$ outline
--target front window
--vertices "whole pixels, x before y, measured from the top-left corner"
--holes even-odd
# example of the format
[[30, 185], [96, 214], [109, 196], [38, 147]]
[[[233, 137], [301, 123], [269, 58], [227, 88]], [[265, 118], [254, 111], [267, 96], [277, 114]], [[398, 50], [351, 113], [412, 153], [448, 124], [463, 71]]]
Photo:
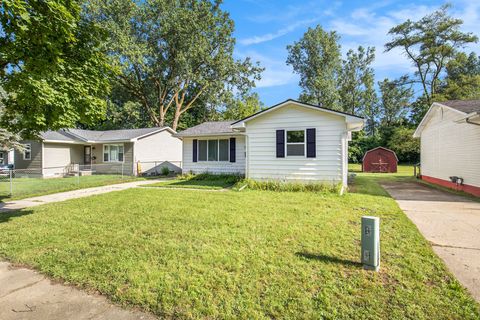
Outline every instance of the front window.
[[0, 164], [5, 164], [4, 152], [0, 152]]
[[219, 140], [198, 140], [198, 161], [229, 161], [229, 139], [221, 139]]
[[286, 152], [287, 156], [304, 156], [305, 154], [305, 131], [303, 130], [294, 130], [290, 131], [286, 131]]
[[26, 160], [31, 160], [31, 144], [25, 144], [24, 146], [23, 159]]
[[103, 161], [106, 162], [123, 162], [124, 160], [124, 145], [122, 144], [105, 144], [104, 146], [104, 150]]

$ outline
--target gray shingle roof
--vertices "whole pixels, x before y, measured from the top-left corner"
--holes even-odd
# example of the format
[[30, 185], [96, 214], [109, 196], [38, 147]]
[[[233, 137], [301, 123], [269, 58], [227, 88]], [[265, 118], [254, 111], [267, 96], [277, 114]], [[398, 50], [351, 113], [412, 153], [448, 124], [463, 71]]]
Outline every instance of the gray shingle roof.
[[187, 129], [178, 133], [177, 136], [189, 136], [208, 135], [210, 134], [233, 133], [231, 126], [231, 124], [236, 121], [216, 121], [212, 122], [205, 122], [196, 126]]
[[64, 141], [68, 142], [77, 141], [78, 139], [70, 134], [69, 134], [64, 130], [59, 130], [57, 131], [50, 131], [42, 132], [40, 135], [43, 140], [49, 140]]
[[76, 142], [88, 141], [99, 142], [124, 141], [134, 139], [144, 135], [158, 131], [168, 127], [156, 127], [152, 128], [130, 129], [100, 131], [76, 129], [67, 129], [55, 131], [50, 131], [42, 132], [41, 135], [42, 139], [46, 140], [50, 140]]
[[440, 104], [445, 105], [452, 108], [465, 113], [468, 114], [474, 112], [480, 112], [480, 100], [448, 100], [450, 101], [439, 102]]

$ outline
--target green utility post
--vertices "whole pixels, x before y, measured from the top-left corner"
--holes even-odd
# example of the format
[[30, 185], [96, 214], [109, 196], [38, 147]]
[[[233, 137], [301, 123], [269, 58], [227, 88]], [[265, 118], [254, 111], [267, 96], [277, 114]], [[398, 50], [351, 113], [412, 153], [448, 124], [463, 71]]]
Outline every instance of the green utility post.
[[380, 219], [377, 217], [363, 216], [361, 222], [362, 231], [361, 238], [361, 260], [365, 269], [370, 270], [378, 271], [380, 266]]

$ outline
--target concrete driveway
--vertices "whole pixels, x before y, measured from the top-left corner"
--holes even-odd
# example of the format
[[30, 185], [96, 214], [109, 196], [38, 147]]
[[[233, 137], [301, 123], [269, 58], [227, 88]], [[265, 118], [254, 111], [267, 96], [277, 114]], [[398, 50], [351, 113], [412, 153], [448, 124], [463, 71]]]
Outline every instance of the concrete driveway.
[[480, 202], [474, 202], [464, 197], [447, 192], [434, 189], [418, 183], [410, 182], [396, 182], [382, 185], [392, 197], [396, 200], [400, 207], [415, 224], [426, 239], [431, 242], [432, 247], [439, 257], [443, 259], [449, 269], [457, 278], [472, 294], [480, 303]]

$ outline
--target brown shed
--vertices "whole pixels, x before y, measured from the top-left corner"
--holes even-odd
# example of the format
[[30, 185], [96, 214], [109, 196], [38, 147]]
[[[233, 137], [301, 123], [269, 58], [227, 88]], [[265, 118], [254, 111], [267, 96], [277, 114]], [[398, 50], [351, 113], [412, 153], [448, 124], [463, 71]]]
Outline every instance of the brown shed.
[[378, 147], [367, 151], [364, 156], [362, 162], [362, 172], [378, 172], [393, 173], [397, 172], [398, 159], [394, 151], [383, 147]]

